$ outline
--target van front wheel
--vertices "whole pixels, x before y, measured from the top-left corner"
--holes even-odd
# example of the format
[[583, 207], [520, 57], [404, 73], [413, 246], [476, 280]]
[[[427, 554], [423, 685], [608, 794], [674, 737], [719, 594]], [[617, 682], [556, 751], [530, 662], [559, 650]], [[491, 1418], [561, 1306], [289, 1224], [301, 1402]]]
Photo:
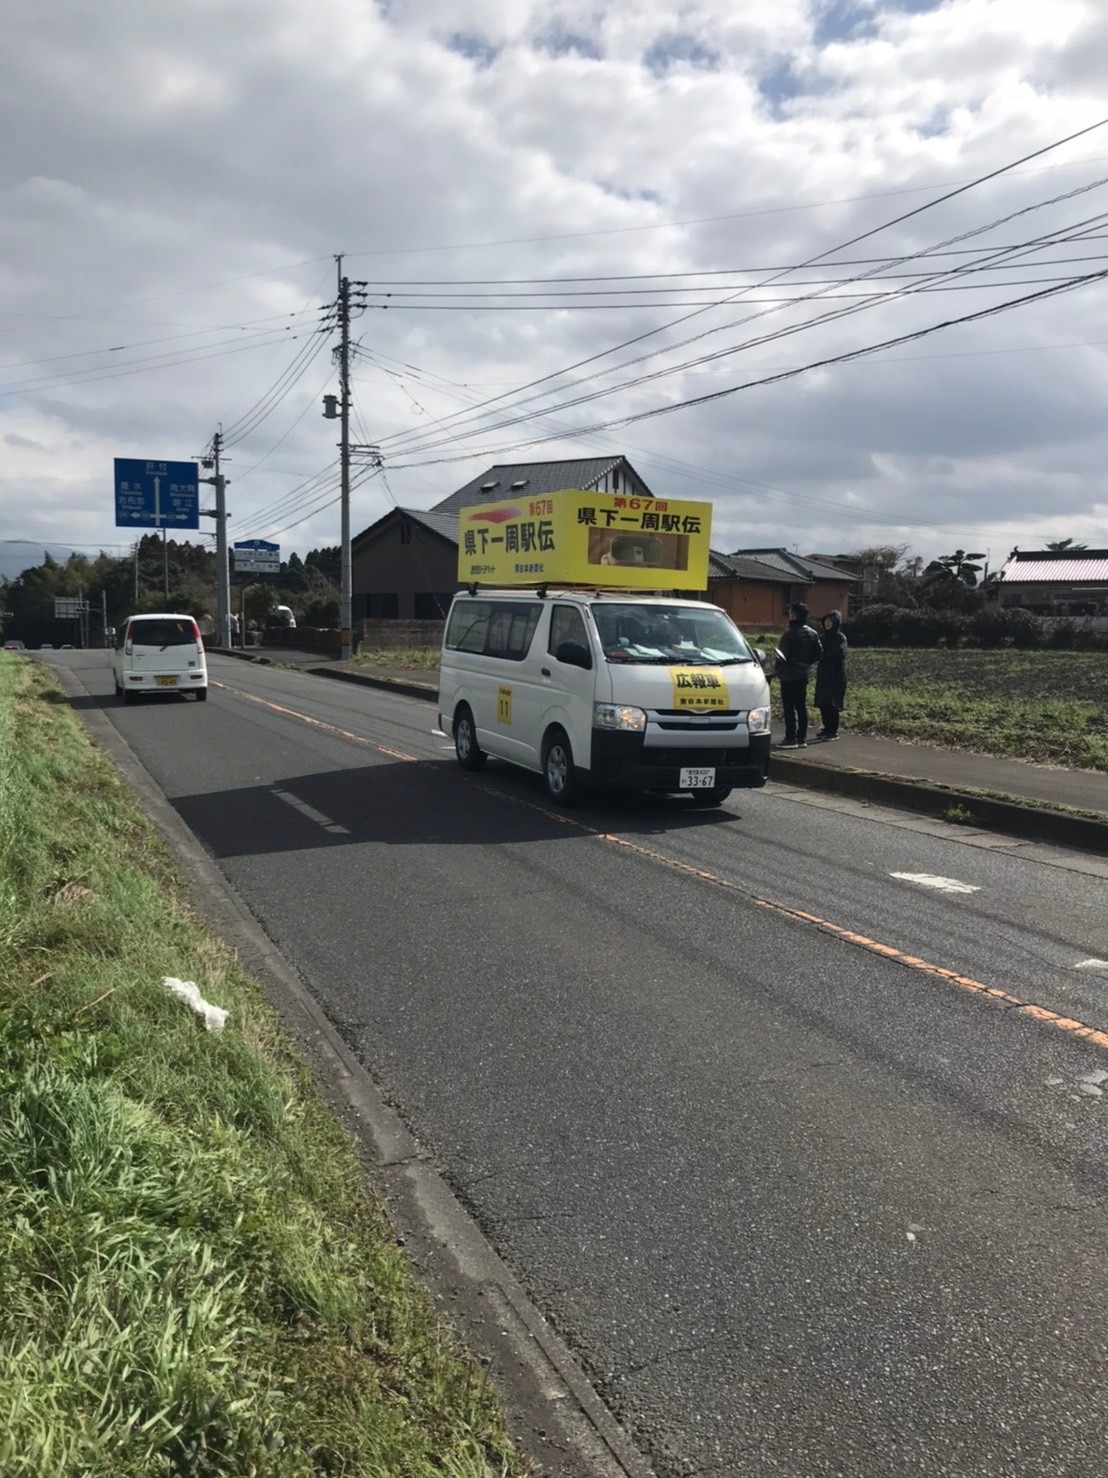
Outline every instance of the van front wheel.
[[557, 804], [568, 807], [576, 804], [580, 798], [580, 785], [576, 777], [571, 747], [568, 738], [561, 730], [555, 729], [548, 734], [543, 748], [543, 778], [548, 797]]
[[468, 707], [464, 706], [459, 709], [454, 721], [454, 739], [457, 760], [462, 769], [471, 772], [483, 769], [488, 756], [478, 746], [475, 726], [472, 714]]

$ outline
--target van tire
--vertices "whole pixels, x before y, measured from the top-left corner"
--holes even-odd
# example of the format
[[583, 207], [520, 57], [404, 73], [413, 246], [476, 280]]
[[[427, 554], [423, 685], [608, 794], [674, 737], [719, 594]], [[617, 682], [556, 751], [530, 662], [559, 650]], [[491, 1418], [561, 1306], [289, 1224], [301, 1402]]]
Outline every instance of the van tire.
[[544, 741], [542, 759], [544, 784], [548, 798], [558, 805], [568, 807], [576, 805], [581, 798], [581, 786], [576, 777], [571, 745], [563, 730], [556, 728], [549, 731]]
[[690, 798], [694, 806], [705, 808], [721, 804], [727, 799], [732, 792], [733, 786], [720, 786], [709, 790], [698, 790], [690, 793]]
[[483, 769], [487, 760], [487, 755], [478, 745], [474, 720], [471, 711], [467, 705], [461, 705], [457, 711], [454, 721], [454, 737], [456, 757], [461, 768], [466, 771], [473, 772]]
[[208, 692], [206, 687], [196, 690], [195, 691], [195, 697], [198, 702], [203, 702], [207, 700]]
[[125, 705], [129, 705], [134, 695], [133, 692], [124, 687], [120, 689], [120, 694], [123, 704]]

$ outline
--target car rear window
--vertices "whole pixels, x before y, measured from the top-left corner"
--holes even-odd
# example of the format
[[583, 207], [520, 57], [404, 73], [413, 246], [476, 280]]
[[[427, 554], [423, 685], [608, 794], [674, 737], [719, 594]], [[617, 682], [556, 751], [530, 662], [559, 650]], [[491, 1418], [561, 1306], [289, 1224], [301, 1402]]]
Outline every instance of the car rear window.
[[130, 637], [133, 644], [139, 646], [165, 647], [196, 644], [196, 636], [193, 624], [189, 619], [153, 618], [132, 623]]

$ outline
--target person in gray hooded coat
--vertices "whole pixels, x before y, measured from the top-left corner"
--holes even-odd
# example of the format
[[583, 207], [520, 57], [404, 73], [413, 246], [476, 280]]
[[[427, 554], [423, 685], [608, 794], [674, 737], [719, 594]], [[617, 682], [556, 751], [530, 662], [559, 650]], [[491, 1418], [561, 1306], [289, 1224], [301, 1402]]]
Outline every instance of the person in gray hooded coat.
[[817, 669], [815, 692], [815, 702], [820, 711], [823, 726], [815, 738], [824, 742], [838, 739], [841, 712], [844, 706], [847, 686], [847, 638], [841, 629], [842, 621], [841, 613], [836, 610], [828, 613], [822, 618], [820, 635], [822, 650]]

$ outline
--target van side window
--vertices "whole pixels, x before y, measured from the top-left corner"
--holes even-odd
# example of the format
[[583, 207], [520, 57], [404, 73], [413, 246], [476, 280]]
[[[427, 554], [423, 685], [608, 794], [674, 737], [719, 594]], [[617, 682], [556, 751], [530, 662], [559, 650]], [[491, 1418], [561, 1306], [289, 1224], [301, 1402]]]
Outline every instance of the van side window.
[[583, 646], [587, 652], [590, 648], [586, 630], [582, 615], [577, 607], [566, 605], [555, 605], [552, 612], [548, 649], [551, 655], [555, 655], [562, 642], [570, 642]]
[[499, 606], [494, 607], [485, 650], [487, 655], [509, 660], [521, 661], [527, 656], [542, 609], [541, 604], [534, 602]]
[[466, 601], [456, 603], [451, 614], [446, 637], [446, 645], [449, 649], [473, 653], [484, 653], [492, 609], [491, 603], [486, 602]]

